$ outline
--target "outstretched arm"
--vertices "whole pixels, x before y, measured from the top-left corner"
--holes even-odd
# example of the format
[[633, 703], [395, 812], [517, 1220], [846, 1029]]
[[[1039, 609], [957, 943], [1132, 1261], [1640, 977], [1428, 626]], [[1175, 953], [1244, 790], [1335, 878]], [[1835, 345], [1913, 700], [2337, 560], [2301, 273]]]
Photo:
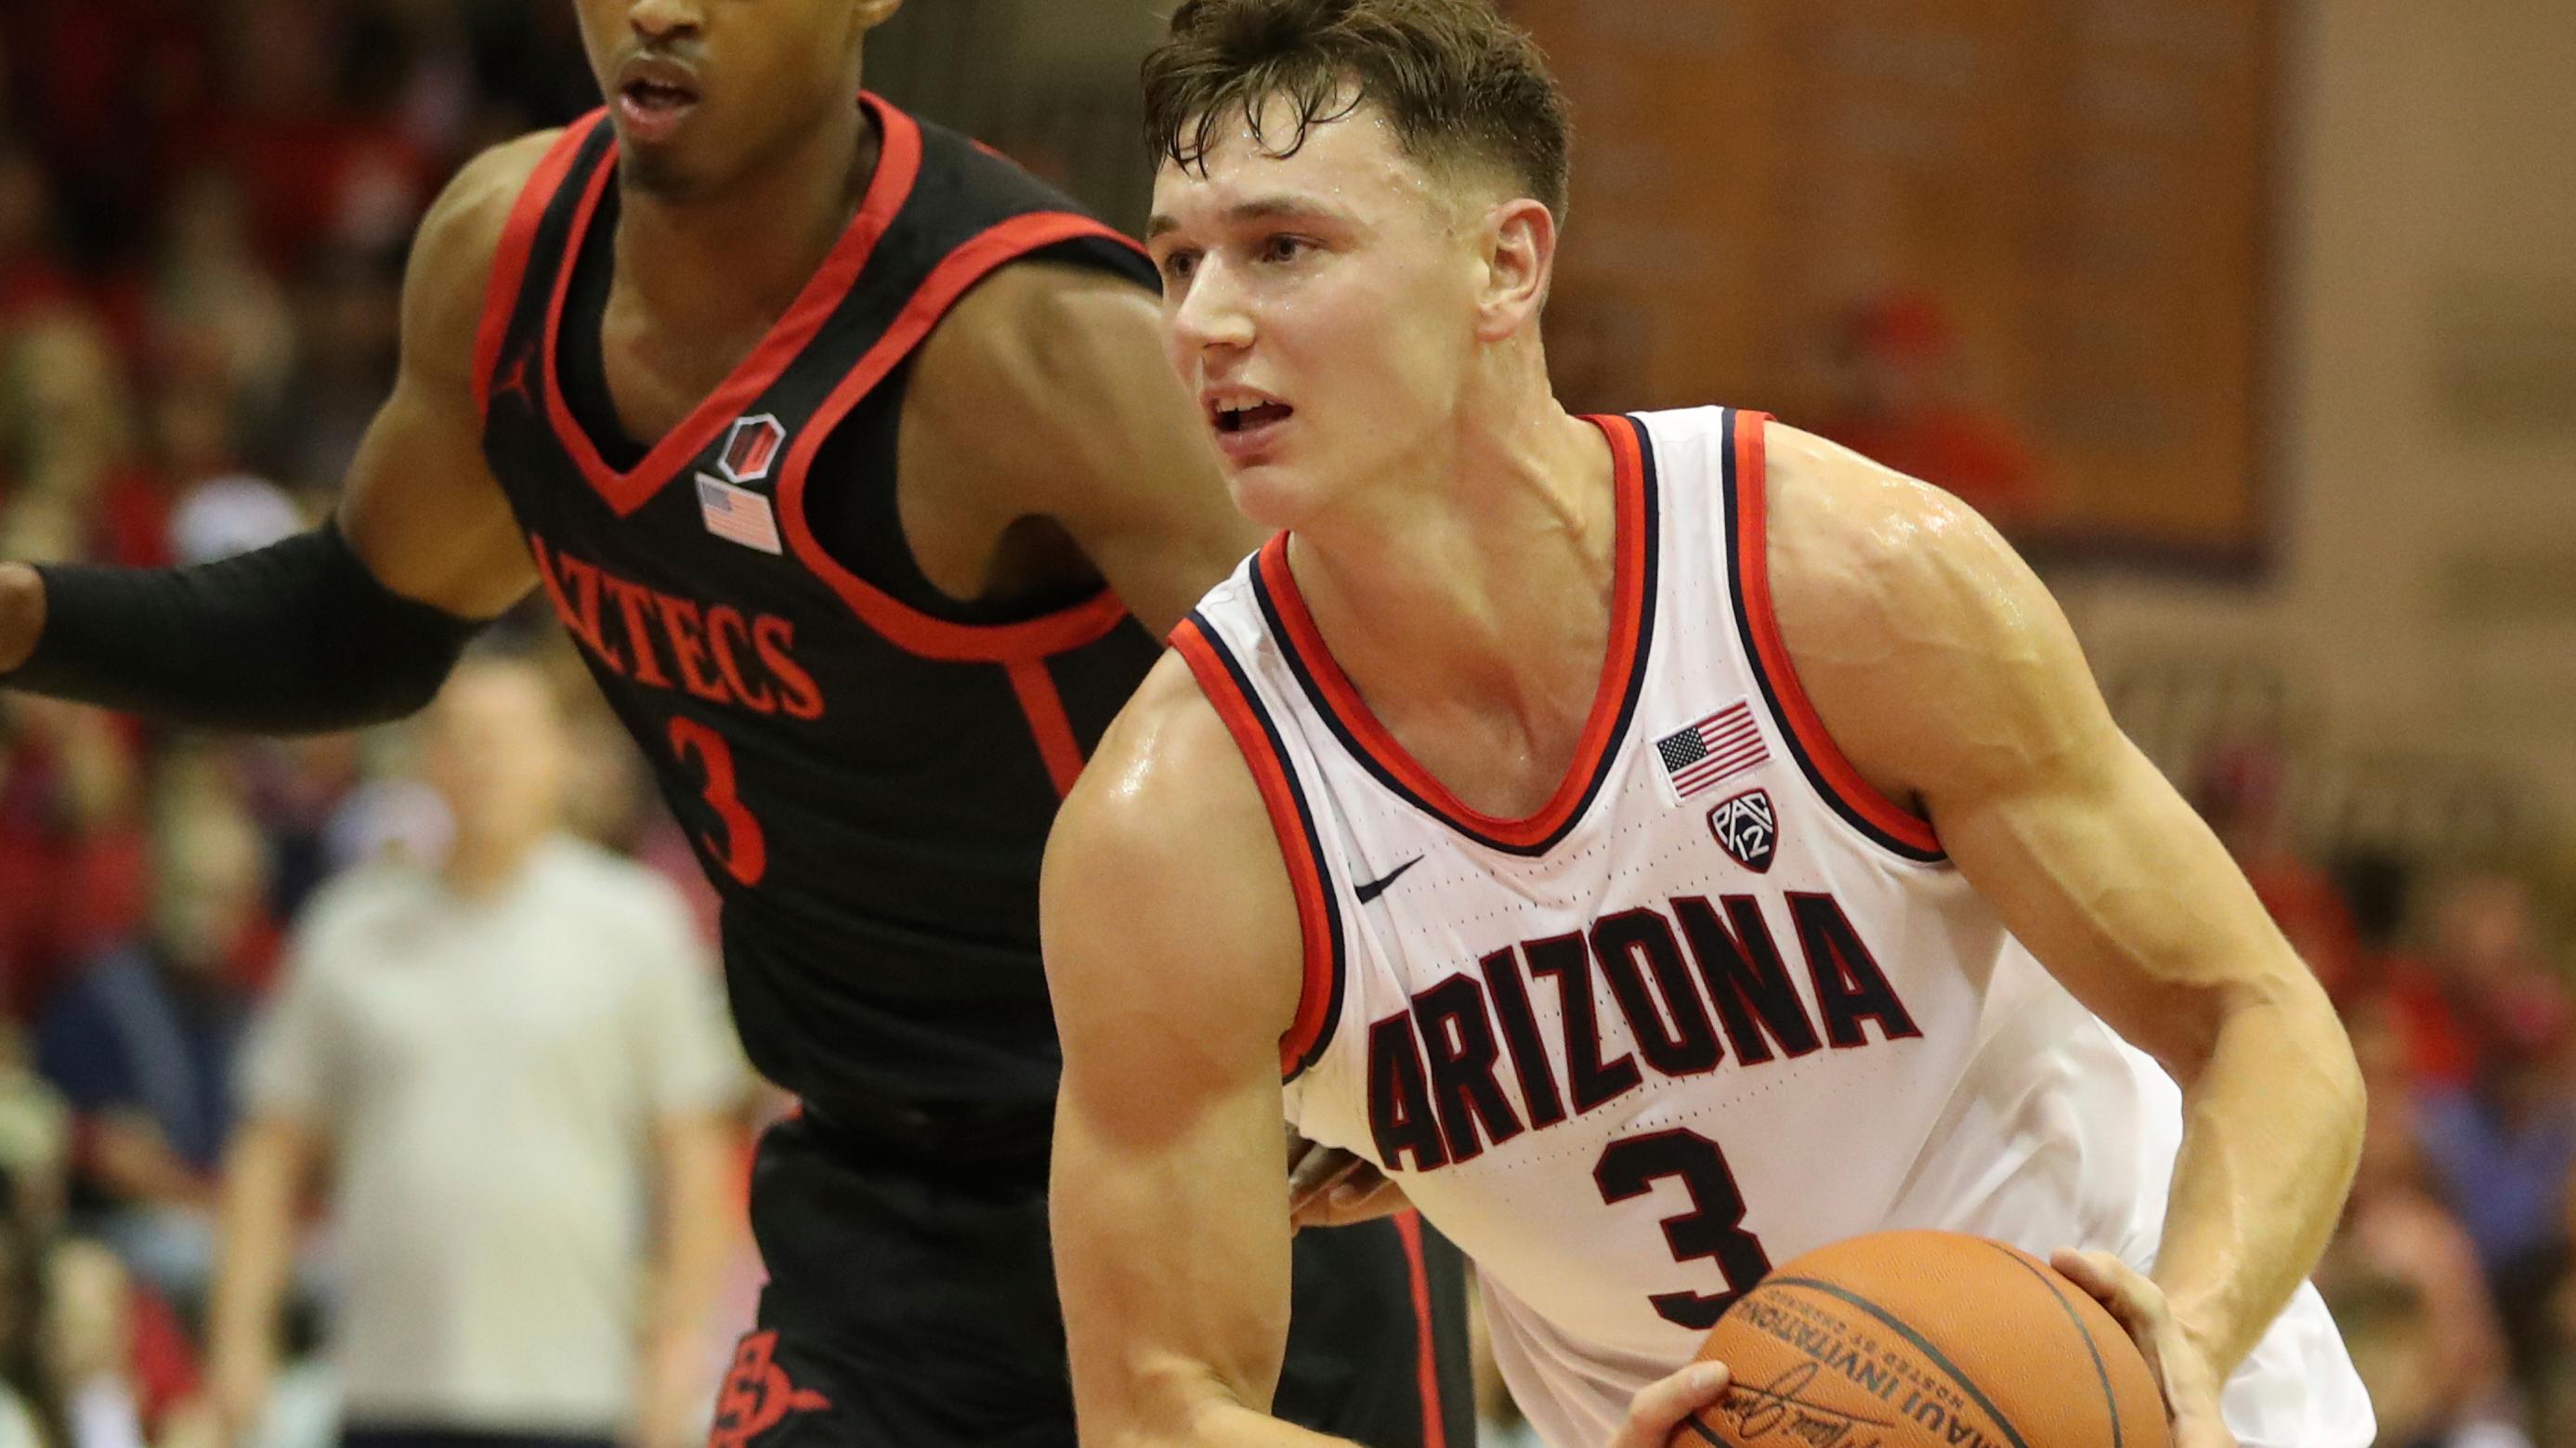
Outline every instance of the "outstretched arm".
[[469, 635], [527, 591], [534, 578], [504, 498], [483, 462], [473, 376], [476, 329], [499, 235], [518, 192], [553, 136], [542, 132], [487, 152], [460, 171], [423, 220], [404, 287], [401, 362], [395, 387], [361, 442], [336, 522], [246, 555], [188, 569], [128, 570], [67, 565], [0, 564], [0, 684], [190, 723], [281, 732], [344, 727], [407, 714], [431, 697]]
[[2271, 922], [2225, 849], [2111, 719], [2068, 625], [2041, 583], [1991, 528], [1958, 501], [1813, 437], [1772, 427], [1772, 592], [1795, 671], [1839, 745], [1882, 792], [1924, 810], [1950, 856], [2011, 929], [2079, 1000], [2167, 1068], [2184, 1090], [2185, 1131], [2155, 1276], [2175, 1328], [2219, 1379], [2241, 1363], [2313, 1267], [2334, 1224], [2358, 1155], [2362, 1093], [2354, 1054], [2322, 990]]

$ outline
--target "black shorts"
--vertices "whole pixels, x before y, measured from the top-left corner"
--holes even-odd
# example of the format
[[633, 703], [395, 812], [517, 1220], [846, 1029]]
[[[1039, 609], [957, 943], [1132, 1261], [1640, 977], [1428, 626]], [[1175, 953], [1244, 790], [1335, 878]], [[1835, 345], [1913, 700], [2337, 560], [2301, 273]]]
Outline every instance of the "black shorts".
[[[760, 1142], [751, 1194], [752, 1225], [771, 1279], [761, 1294], [757, 1329], [742, 1340], [720, 1395], [710, 1448], [1069, 1448], [1076, 1443], [1066, 1352], [1048, 1242], [1043, 1161], [946, 1163], [798, 1119], [775, 1125]], [[1408, 1216], [1298, 1236], [1291, 1336], [1275, 1409], [1282, 1418], [1377, 1448], [1474, 1448], [1462, 1257]]]

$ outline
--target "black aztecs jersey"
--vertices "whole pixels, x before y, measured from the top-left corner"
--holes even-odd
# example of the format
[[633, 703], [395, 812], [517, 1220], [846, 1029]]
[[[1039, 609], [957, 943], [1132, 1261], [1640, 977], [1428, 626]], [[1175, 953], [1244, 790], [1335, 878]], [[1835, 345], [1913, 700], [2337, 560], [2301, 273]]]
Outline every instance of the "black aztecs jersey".
[[647, 450], [584, 429], [572, 358], [597, 363], [603, 269], [616, 202], [616, 138], [603, 113], [570, 126], [531, 178], [504, 231], [478, 341], [486, 458], [513, 508], [552, 604], [638, 745], [723, 898], [723, 947], [732, 1006], [753, 1064], [826, 1115], [857, 1123], [922, 1106], [1039, 1107], [1053, 1094], [1058, 1059], [1037, 943], [1037, 882], [1043, 842], [1062, 792], [1158, 650], [1106, 590], [1006, 621], [925, 599], [895, 514], [894, 432], [907, 359], [952, 303], [1000, 265], [1034, 255], [1082, 262], [1155, 284], [1139, 250], [1025, 173], [967, 140], [863, 96], [882, 138], [879, 164], [858, 212], [811, 282], [756, 348], [682, 424]]

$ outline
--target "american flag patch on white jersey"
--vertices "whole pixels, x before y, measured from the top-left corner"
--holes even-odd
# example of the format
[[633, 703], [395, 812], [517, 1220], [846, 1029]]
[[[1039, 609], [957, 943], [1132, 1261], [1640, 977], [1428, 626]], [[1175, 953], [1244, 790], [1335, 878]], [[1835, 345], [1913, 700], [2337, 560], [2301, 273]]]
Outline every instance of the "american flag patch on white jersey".
[[1748, 701], [1741, 700], [1687, 727], [1659, 738], [1655, 746], [1668, 779], [1680, 798], [1685, 799], [1720, 782], [1758, 766], [1770, 757]]
[[781, 539], [770, 502], [763, 495], [700, 472], [696, 477], [704, 526], [712, 535], [774, 555], [782, 555]]

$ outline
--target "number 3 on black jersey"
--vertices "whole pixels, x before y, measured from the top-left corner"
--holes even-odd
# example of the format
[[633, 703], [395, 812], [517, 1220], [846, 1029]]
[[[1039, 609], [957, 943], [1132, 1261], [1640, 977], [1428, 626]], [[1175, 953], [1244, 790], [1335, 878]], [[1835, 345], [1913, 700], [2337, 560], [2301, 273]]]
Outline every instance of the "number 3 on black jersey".
[[1720, 1148], [1714, 1142], [1687, 1129], [1673, 1129], [1620, 1139], [1605, 1148], [1593, 1172], [1605, 1202], [1615, 1204], [1647, 1194], [1658, 1179], [1677, 1178], [1683, 1183], [1694, 1209], [1662, 1220], [1660, 1226], [1677, 1262], [1709, 1260], [1716, 1262], [1728, 1290], [1714, 1295], [1686, 1291], [1652, 1294], [1648, 1300], [1663, 1318], [1685, 1328], [1705, 1330], [1714, 1326], [1727, 1307], [1769, 1273], [1772, 1265], [1758, 1238], [1741, 1227], [1747, 1206]]
[[720, 831], [700, 836], [699, 842], [736, 882], [746, 887], [758, 885], [766, 870], [766, 844], [760, 825], [738, 795], [732, 747], [722, 735], [693, 719], [677, 716], [670, 721], [669, 736], [674, 753], [684, 764], [694, 760], [706, 779], [700, 797], [715, 813]]

